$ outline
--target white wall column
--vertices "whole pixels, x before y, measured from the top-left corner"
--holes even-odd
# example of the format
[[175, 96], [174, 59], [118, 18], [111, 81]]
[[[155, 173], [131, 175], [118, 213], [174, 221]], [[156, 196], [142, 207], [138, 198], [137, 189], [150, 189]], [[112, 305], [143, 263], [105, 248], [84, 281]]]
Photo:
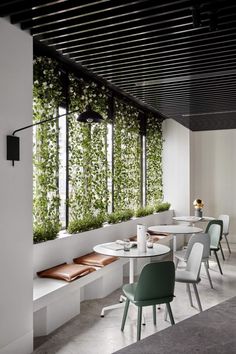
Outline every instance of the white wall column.
[[32, 123], [32, 39], [30, 35], [13, 26], [4, 19], [0, 19], [0, 226], [1, 230], [0, 239], [0, 277], [1, 281], [0, 302], [0, 354], [28, 354], [32, 352], [33, 348], [32, 280], [32, 133], [30, 129], [20, 133], [21, 141], [20, 151], [21, 155], [21, 161], [15, 163], [15, 167], [12, 167], [11, 162], [6, 160], [6, 136], [11, 134], [16, 129]]
[[189, 215], [190, 211], [189, 205], [190, 195], [190, 158], [189, 143], [190, 131], [179, 123], [171, 119], [168, 119], [163, 122], [163, 136], [164, 140], [163, 149], [163, 178], [164, 200], [170, 202], [171, 206], [174, 210], [176, 215]]

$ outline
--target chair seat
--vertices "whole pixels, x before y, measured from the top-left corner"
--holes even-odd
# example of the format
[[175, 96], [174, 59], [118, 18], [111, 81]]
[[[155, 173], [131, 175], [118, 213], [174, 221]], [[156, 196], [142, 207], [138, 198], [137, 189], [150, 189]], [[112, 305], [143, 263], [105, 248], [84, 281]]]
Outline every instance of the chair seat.
[[218, 251], [219, 249], [219, 247], [214, 246], [210, 246], [210, 250], [213, 251]]
[[175, 257], [179, 259], [179, 260], [186, 261], [186, 257], [185, 259], [186, 254], [186, 250], [182, 250], [180, 251], [176, 251], [175, 253]]
[[123, 289], [123, 291], [125, 295], [130, 301], [134, 302], [134, 296], [137, 285], [137, 283], [133, 283], [131, 284], [125, 284], [122, 289]]
[[188, 283], [197, 283], [201, 280], [200, 279], [199, 277], [196, 281], [196, 279], [193, 273], [189, 271], [183, 270], [177, 270], [175, 274], [175, 281], [179, 282]]

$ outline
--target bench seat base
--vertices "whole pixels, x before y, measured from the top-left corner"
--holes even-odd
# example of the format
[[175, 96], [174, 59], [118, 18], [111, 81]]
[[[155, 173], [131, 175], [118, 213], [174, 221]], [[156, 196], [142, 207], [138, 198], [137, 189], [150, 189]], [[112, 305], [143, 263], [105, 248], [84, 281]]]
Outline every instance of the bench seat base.
[[34, 337], [47, 335], [80, 313], [80, 303], [85, 300], [87, 300], [105, 297], [118, 288], [122, 286], [123, 282], [123, 267], [128, 261], [124, 259], [118, 259], [118, 260], [85, 276], [70, 283], [60, 280], [45, 278], [34, 278], [34, 299], [33, 303], [34, 307]]

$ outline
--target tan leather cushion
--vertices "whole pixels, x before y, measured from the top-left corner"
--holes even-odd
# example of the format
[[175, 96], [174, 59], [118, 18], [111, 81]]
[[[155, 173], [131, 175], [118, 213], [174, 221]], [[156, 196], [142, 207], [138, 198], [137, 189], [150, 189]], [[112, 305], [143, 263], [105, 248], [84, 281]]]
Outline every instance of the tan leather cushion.
[[118, 257], [112, 256], [108, 256], [96, 253], [97, 252], [93, 252], [83, 256], [73, 259], [74, 263], [78, 264], [82, 264], [100, 267], [103, 267], [109, 264], [118, 259]]
[[64, 281], [70, 282], [80, 277], [82, 277], [86, 275], [91, 272], [95, 271], [96, 269], [90, 266], [87, 266], [75, 264], [70, 264], [64, 263], [53, 267], [36, 273], [40, 277], [53, 278], [61, 280], [66, 280]]

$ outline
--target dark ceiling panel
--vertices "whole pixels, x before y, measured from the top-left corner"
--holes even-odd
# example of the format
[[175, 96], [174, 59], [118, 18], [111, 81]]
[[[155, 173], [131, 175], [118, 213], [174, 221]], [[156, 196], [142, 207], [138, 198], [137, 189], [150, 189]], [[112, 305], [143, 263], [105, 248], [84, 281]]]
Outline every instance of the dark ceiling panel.
[[1, 0], [0, 5], [0, 16], [10, 16], [12, 24], [19, 24], [23, 30], [29, 30], [36, 40], [56, 51], [73, 64], [81, 65], [113, 87], [117, 87], [135, 100], [149, 106], [152, 110], [160, 112], [163, 116], [172, 118], [192, 130], [227, 129], [236, 129], [236, 77], [236, 0], [90, 0], [8, 0]]

